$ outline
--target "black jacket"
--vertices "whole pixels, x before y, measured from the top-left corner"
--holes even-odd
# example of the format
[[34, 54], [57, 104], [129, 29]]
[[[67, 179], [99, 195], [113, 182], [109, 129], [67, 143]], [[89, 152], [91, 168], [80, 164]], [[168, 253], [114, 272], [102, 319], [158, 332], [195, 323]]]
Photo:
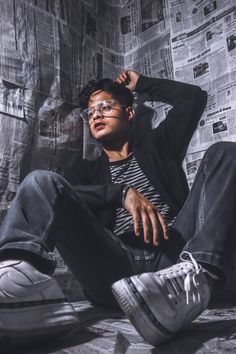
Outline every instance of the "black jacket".
[[[174, 214], [176, 215], [182, 206], [188, 194], [188, 187], [186, 177], [182, 167], [182, 162], [186, 152], [188, 145], [205, 107], [207, 98], [207, 94], [197, 86], [170, 80], [151, 78], [140, 76], [136, 86], [136, 93], [145, 93], [150, 101], [158, 101], [170, 104], [173, 108], [169, 110], [166, 118], [160, 123], [158, 127], [145, 132], [140, 139], [132, 135], [132, 147], [138, 163], [145, 174], [169, 206]], [[122, 206], [122, 191], [123, 185], [111, 183], [108, 158], [104, 152], [100, 157], [93, 161], [83, 160], [79, 161], [73, 168], [68, 170], [65, 177], [75, 186], [75, 190], [88, 204], [98, 217], [105, 227], [112, 228], [114, 222], [115, 208]]]

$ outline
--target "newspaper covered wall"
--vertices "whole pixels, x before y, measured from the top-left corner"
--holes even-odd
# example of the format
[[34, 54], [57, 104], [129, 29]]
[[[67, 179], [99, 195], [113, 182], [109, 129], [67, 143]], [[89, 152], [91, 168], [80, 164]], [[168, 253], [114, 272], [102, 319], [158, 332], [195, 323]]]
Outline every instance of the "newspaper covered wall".
[[[171, 51], [171, 45], [169, 9], [167, 1], [162, 0], [158, 1], [146, 0], [132, 0], [119, 11], [119, 21], [121, 38], [124, 44], [124, 64], [126, 68], [133, 69], [147, 76], [173, 79], [173, 67]], [[146, 98], [144, 95], [135, 99], [137, 117], [136, 122], [136, 135], [144, 128], [152, 128], [158, 125], [164, 119], [167, 112], [170, 107], [159, 102], [145, 102]], [[145, 119], [141, 119], [145, 115]]]
[[185, 162], [185, 167], [190, 186], [191, 185], [196, 172], [204, 152], [209, 146], [218, 141], [236, 141], [236, 24], [236, 3], [232, 0], [205, 0], [201, 1], [182, 0], [180, 1], [169, 1], [172, 37], [171, 43], [174, 73], [175, 79], [195, 84], [200, 86], [208, 92], [208, 103], [197, 130], [190, 144]]
[[1, 0], [0, 24], [1, 28], [0, 81], [0, 197], [1, 221], [16, 192], [18, 186], [23, 177], [31, 170], [39, 168], [54, 170], [62, 170], [65, 163], [75, 155], [82, 154], [82, 126], [76, 106], [78, 99], [78, 88], [81, 83], [82, 48], [83, 5], [81, 1], [72, 0], [68, 1], [24, 0]]
[[[207, 91], [209, 95], [207, 107], [203, 115], [196, 132], [191, 141], [184, 164], [189, 184], [191, 186], [198, 167], [205, 150], [215, 142], [224, 140], [231, 141], [236, 141], [236, 81], [236, 4], [234, 0], [162, 0], [158, 1], [146, 0], [130, 0], [122, 9], [118, 11], [121, 40], [124, 45], [124, 64], [126, 68], [132, 68], [148, 76], [173, 79], [198, 85]], [[143, 106], [141, 97], [137, 104], [137, 112], [141, 115], [150, 113], [152, 127], [157, 126], [166, 115], [170, 107], [156, 102], [148, 102]]]
[[[84, 18], [83, 31], [82, 54], [82, 70], [81, 83], [83, 87], [90, 79], [106, 77], [115, 78], [124, 68], [124, 46], [119, 31], [117, 11], [119, 11], [119, 7], [109, 6], [108, 2], [104, 0], [84, 0]], [[101, 153], [101, 147], [90, 138], [89, 127], [85, 124], [84, 126], [83, 143], [83, 157], [89, 159], [93, 159]]]
[[[87, 127], [83, 127], [77, 110], [79, 88], [92, 78], [109, 77], [115, 78], [124, 68], [132, 68], [146, 75], [163, 78], [175, 79], [196, 84], [207, 90], [209, 94], [208, 105], [190, 145], [185, 162], [186, 171], [190, 185], [205, 149], [214, 142], [221, 140], [235, 141], [236, 129], [235, 124], [236, 18], [236, 5], [233, 0], [131, 0], [127, 1], [87, 0], [52, 1], [44, 0], [0, 0], [1, 7], [0, 20], [1, 29], [0, 80], [0, 145], [0, 189], [2, 218], [13, 197], [22, 178], [31, 170], [39, 168], [61, 171], [66, 161], [78, 156], [93, 157], [100, 151], [99, 146], [93, 145]], [[149, 102], [142, 104], [145, 98], [139, 97], [136, 101], [138, 118], [143, 111], [150, 113], [149, 125], [154, 128], [165, 116], [169, 107], [157, 102]]]

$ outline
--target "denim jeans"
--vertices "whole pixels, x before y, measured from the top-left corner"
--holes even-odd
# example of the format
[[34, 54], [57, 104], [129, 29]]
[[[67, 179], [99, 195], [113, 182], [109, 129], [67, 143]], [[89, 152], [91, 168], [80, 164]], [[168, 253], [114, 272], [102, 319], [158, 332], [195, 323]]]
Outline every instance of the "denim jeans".
[[16, 196], [1, 226], [0, 235], [0, 255], [1, 259], [11, 258], [24, 259], [29, 261], [42, 271], [51, 274], [55, 268], [56, 262], [53, 252], [55, 245], [65, 261], [75, 276], [79, 280], [88, 296], [93, 302], [106, 307], [117, 306], [110, 289], [111, 284], [117, 280], [135, 274], [148, 271], [157, 271], [176, 263], [182, 250], [190, 251], [196, 260], [216, 269], [226, 277], [231, 270], [233, 254], [235, 250], [235, 237], [234, 220], [236, 213], [236, 143], [224, 142], [215, 144], [208, 149], [202, 160], [193, 185], [185, 204], [177, 216], [176, 221], [169, 230], [170, 239], [167, 241], [162, 239], [159, 247], [144, 244], [143, 240], [136, 237], [132, 230], [118, 237], [102, 227], [97, 217], [69, 183], [61, 176], [53, 172], [45, 171], [35, 171], [29, 174], [20, 185]]

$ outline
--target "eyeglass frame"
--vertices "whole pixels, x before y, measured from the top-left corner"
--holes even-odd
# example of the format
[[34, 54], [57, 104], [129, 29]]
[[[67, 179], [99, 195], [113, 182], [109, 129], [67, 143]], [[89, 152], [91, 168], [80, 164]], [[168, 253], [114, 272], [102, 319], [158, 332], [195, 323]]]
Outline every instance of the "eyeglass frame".
[[[84, 109], [81, 113], [81, 118], [82, 116], [83, 121], [87, 122], [91, 121], [96, 111], [98, 111], [101, 115], [106, 117], [107, 116], [111, 113], [114, 108], [113, 107], [114, 104], [117, 103], [122, 107], [127, 108], [127, 106], [125, 105], [121, 105], [120, 102], [114, 99], [109, 99], [111, 100], [104, 100], [98, 103], [96, 106]], [[110, 103], [112, 106], [109, 112], [107, 115], [101, 112], [101, 105], [105, 103]], [[88, 113], [86, 113], [90, 110], [94, 111], [93, 112], [91, 118], [88, 118]], [[100, 108], [97, 107], [100, 106]]]

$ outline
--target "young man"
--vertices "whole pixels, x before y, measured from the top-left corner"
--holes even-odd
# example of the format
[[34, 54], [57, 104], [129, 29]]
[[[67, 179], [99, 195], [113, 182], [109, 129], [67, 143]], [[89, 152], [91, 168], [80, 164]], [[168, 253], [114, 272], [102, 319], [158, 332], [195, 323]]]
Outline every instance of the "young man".
[[[81, 283], [88, 298], [96, 304], [111, 308], [118, 306], [110, 288], [114, 282], [113, 291], [119, 303], [144, 338], [154, 345], [168, 338], [202, 312], [207, 306], [215, 279], [225, 279], [230, 269], [233, 246], [233, 216], [235, 212], [235, 143], [216, 144], [206, 152], [190, 194], [181, 164], [189, 142], [206, 105], [206, 93], [196, 86], [167, 80], [148, 78], [130, 70], [121, 74], [115, 83], [109, 79], [91, 81], [81, 92], [80, 103], [84, 109], [83, 118], [88, 122], [93, 138], [102, 143], [103, 153], [94, 161], [80, 160], [73, 169], [69, 169], [64, 177], [48, 171], [35, 171], [28, 175], [22, 183], [1, 228], [0, 249], [0, 276], [1, 329], [12, 335], [27, 333], [30, 327], [32, 333], [48, 333], [49, 329], [56, 331], [76, 323], [76, 317], [72, 307], [65, 300], [58, 286], [50, 276], [55, 267], [55, 259], [52, 252], [55, 245], [76, 277]], [[149, 99], [166, 102], [173, 106], [166, 118], [157, 128], [144, 132], [138, 137], [132, 133], [135, 115], [132, 107], [134, 90], [138, 93], [145, 93]]]

